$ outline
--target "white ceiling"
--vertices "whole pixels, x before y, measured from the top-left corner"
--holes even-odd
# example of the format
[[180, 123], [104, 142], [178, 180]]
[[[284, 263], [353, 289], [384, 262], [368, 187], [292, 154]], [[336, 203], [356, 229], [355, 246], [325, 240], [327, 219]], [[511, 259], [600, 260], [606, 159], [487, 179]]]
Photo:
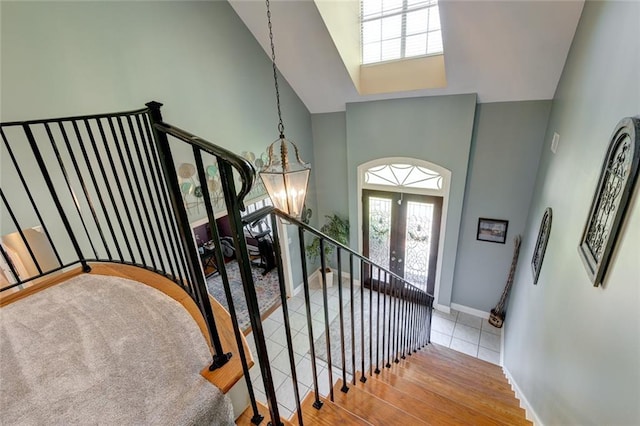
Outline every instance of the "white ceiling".
[[[343, 111], [346, 103], [382, 99], [469, 93], [477, 93], [480, 103], [548, 99], [553, 98], [585, 0], [503, 0], [499, 1], [477, 0], [439, 0], [444, 44], [447, 88], [364, 96], [359, 95], [345, 68], [313, 0], [271, 0], [272, 20], [278, 68], [311, 113]], [[231, 5], [270, 57], [270, 52], [265, 2], [257, 0], [229, 0]]]

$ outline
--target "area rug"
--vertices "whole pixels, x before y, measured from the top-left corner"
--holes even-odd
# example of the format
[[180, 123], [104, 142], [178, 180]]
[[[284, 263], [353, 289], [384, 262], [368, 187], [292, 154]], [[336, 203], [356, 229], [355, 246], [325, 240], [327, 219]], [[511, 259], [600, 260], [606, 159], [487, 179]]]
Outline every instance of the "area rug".
[[199, 374], [211, 361], [211, 356], [205, 340], [198, 326], [182, 305], [164, 294], [146, 285], [121, 278], [91, 274], [82, 275], [0, 308], [0, 406], [2, 410], [0, 424], [7, 425], [98, 425], [168, 425], [205, 424], [234, 425], [230, 400]]
[[[277, 269], [273, 269], [266, 274], [262, 276], [263, 268], [252, 266], [252, 273], [256, 291], [261, 317], [269, 313], [275, 308], [280, 305], [280, 293]], [[247, 305], [238, 264], [235, 260], [226, 264], [226, 269], [239, 326], [242, 331], [246, 333], [250, 328], [250, 322]], [[229, 311], [229, 307], [220, 274], [215, 274], [207, 279], [207, 285], [209, 293]]]

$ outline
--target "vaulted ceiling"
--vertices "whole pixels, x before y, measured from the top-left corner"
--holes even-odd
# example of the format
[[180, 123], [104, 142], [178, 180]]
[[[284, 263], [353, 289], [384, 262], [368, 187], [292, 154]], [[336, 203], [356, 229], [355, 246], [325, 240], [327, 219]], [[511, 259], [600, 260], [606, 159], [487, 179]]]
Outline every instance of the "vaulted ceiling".
[[[472, 93], [477, 93], [480, 103], [511, 101], [550, 99], [554, 96], [585, 0], [504, 0], [498, 1], [476, 0], [439, 0], [444, 46], [444, 54], [447, 84], [445, 88], [419, 90], [363, 96], [358, 93], [316, 5], [313, 0], [271, 0], [271, 6], [277, 65], [283, 75], [307, 107], [311, 113], [342, 111], [347, 103], [381, 99]], [[270, 52], [265, 3], [261, 1], [229, 0], [233, 8], [270, 57]]]

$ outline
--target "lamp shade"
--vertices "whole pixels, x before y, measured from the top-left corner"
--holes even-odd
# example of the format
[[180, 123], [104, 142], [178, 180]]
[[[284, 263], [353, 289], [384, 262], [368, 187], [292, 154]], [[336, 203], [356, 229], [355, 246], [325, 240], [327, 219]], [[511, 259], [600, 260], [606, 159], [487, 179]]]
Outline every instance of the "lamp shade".
[[[298, 219], [301, 217], [306, 196], [307, 188], [310, 172], [310, 166], [302, 161], [299, 156], [298, 149], [295, 144], [281, 137], [268, 147], [268, 164], [260, 171], [260, 176], [271, 199], [274, 206], [278, 209]], [[289, 153], [288, 144], [294, 148], [295, 158], [289, 159]], [[276, 147], [278, 148], [278, 155], [273, 152]]]

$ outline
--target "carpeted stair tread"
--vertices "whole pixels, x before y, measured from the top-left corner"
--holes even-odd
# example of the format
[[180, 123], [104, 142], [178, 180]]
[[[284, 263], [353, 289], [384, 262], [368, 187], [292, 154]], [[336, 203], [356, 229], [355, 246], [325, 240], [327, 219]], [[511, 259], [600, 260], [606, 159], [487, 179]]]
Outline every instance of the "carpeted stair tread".
[[370, 422], [377, 425], [390, 425], [394, 424], [403, 425], [413, 425], [430, 424], [414, 416], [403, 409], [396, 406], [389, 402], [379, 398], [372, 394], [358, 387], [350, 387], [347, 393], [341, 391], [343, 383], [340, 378], [334, 387], [334, 403]]
[[[334, 426], [338, 425], [342, 426], [359, 425], [365, 426], [371, 424], [355, 414], [324, 398], [320, 398], [323, 403], [321, 409], [316, 409], [313, 405], [315, 398], [315, 392], [310, 392], [304, 400], [301, 405], [303, 416], [304, 425]], [[295, 412], [291, 419], [292, 423], [298, 425], [298, 418]]]
[[[504, 426], [507, 425], [468, 407], [435, 393], [424, 392], [419, 395], [403, 392], [385, 381], [378, 379], [378, 375], [367, 377], [366, 384], [356, 380], [356, 387], [366, 391], [400, 408], [432, 425], [455, 425], [468, 424], [492, 426]], [[361, 377], [359, 372], [356, 377]]]
[[530, 424], [525, 420], [525, 416], [523, 410], [501, 404], [489, 398], [485, 398], [476, 392], [471, 392], [458, 386], [431, 380], [426, 376], [417, 377], [416, 375], [408, 374], [402, 374], [403, 370], [394, 369], [391, 371], [384, 369], [377, 377], [381, 380], [386, 382], [403, 392], [408, 393], [419, 399], [432, 397], [434, 393], [460, 404], [464, 405], [475, 411], [484, 413], [501, 422], [509, 425]]

